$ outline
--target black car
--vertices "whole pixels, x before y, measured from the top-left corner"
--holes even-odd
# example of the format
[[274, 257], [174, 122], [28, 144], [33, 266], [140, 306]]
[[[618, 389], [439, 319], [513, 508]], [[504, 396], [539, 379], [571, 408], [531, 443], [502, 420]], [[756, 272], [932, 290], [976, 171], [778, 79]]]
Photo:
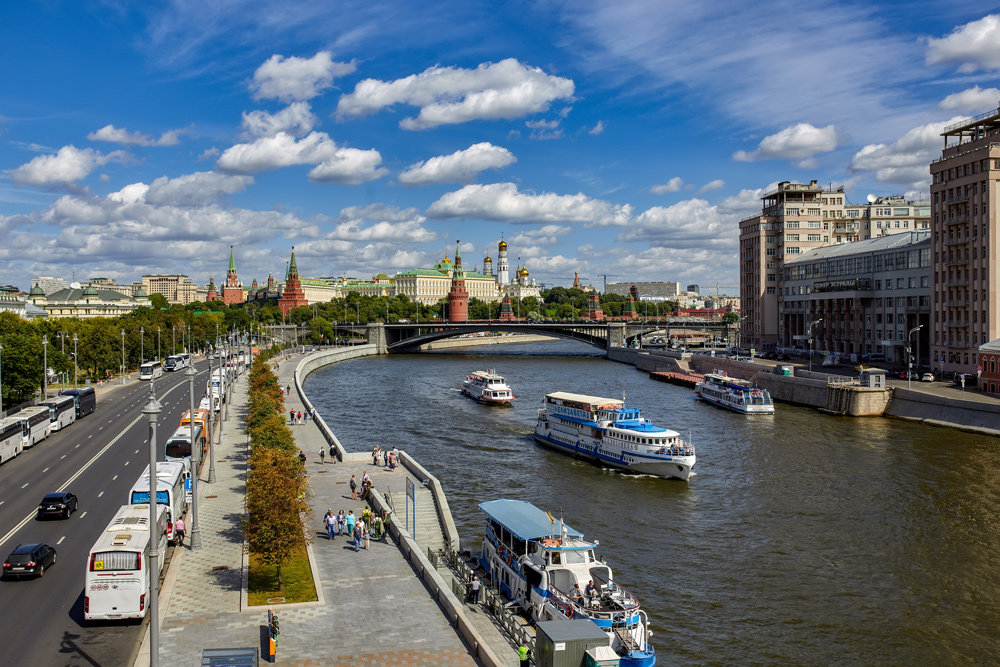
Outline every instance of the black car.
[[12, 551], [3, 564], [3, 577], [8, 578], [14, 578], [34, 575], [39, 577], [43, 576], [46, 568], [52, 566], [56, 560], [56, 549], [46, 544], [27, 544], [19, 546]]
[[51, 493], [44, 496], [38, 507], [37, 515], [39, 518], [49, 516], [58, 516], [64, 519], [69, 518], [70, 514], [78, 510], [78, 498], [73, 494], [69, 492], [59, 492], [57, 493]]

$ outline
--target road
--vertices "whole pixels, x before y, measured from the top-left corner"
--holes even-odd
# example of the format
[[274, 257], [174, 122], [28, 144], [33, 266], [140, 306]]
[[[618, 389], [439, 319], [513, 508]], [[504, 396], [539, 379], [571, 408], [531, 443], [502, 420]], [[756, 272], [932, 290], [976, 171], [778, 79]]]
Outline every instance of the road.
[[[139, 382], [107, 390], [99, 397], [96, 412], [58, 431], [0, 467], [0, 556], [4, 557], [19, 543], [46, 542], [57, 549], [57, 563], [40, 579], [0, 581], [0, 605], [8, 628], [0, 645], [0, 665], [124, 665], [132, 663], [144, 630], [145, 622], [89, 624], [83, 620], [83, 586], [88, 554], [100, 531], [107, 526], [148, 462], [148, 421], [140, 411], [148, 400], [149, 383]], [[165, 374], [156, 380], [156, 394], [163, 407], [159, 416], [157, 439], [159, 446], [173, 433], [191, 399], [184, 371]], [[67, 520], [35, 520], [35, 510], [44, 493], [67, 489], [79, 496], [79, 510]], [[195, 383], [196, 402], [205, 392], [207, 366], [203, 362]]]

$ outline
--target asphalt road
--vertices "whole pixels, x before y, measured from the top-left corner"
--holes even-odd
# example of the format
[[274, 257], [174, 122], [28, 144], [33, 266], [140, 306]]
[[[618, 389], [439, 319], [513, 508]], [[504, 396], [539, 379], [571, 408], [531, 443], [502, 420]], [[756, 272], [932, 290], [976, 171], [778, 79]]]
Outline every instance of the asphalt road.
[[[129, 491], [148, 463], [148, 421], [141, 411], [148, 399], [149, 383], [135, 382], [100, 394], [95, 412], [55, 433], [0, 467], [0, 557], [4, 557], [20, 543], [45, 542], [57, 548], [57, 563], [39, 579], [0, 581], [0, 608], [6, 631], [0, 643], [0, 665], [85, 665], [118, 666], [131, 664], [141, 641], [145, 622], [93, 624], [83, 620], [83, 588], [89, 550], [121, 505], [126, 503]], [[157, 433], [158, 449], [176, 429], [183, 411], [190, 405], [188, 383], [183, 371], [164, 374], [155, 384], [157, 398], [162, 404]], [[34, 511], [45, 493], [67, 489], [79, 497], [79, 510], [67, 520], [36, 520]], [[207, 378], [204, 362], [194, 383], [196, 402], [204, 395]]]

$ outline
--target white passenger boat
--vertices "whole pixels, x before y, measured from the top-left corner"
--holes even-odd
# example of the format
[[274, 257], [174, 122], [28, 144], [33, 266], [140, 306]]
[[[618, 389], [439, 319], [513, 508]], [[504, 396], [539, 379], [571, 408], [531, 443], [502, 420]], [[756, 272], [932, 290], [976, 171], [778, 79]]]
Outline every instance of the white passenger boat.
[[696, 460], [693, 444], [684, 441], [676, 431], [653, 425], [649, 420], [642, 418], [637, 408], [629, 407], [621, 400], [562, 392], [546, 394], [543, 408], [538, 410], [538, 420], [534, 436], [537, 442], [563, 452], [600, 464], [638, 473], [688, 480]]
[[486, 371], [476, 371], [472, 373], [463, 381], [462, 392], [468, 396], [484, 404], [501, 405], [509, 405], [514, 399], [510, 386], [506, 383], [505, 378], [497, 374], [492, 370]]
[[648, 617], [634, 596], [616, 584], [611, 568], [594, 554], [598, 543], [584, 540], [582, 534], [528, 502], [502, 499], [482, 503], [479, 507], [488, 517], [479, 565], [504, 594], [535, 621], [575, 619], [589, 619], [607, 634], [610, 646], [620, 657], [620, 667], [654, 667], [655, 651], [649, 641]]
[[703, 380], [695, 385], [695, 391], [698, 398], [722, 407], [744, 414], [773, 414], [775, 410], [773, 402], [768, 391], [755, 385], [750, 381], [727, 376], [724, 371], [716, 371], [705, 375]]

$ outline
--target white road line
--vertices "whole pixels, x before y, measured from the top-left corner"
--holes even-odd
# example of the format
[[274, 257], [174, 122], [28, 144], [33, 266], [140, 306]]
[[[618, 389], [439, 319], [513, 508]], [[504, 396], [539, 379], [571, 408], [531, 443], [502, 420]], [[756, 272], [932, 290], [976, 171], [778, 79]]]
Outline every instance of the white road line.
[[48, 471], [51, 468], [47, 467], [40, 472], [44, 473]]
[[65, 454], [61, 456], [60, 459], [61, 460], [66, 458], [66, 455]]
[[56, 543], [56, 545], [59, 545], [64, 541], [65, 537], [66, 536], [62, 536]]
[[118, 476], [117, 474], [112, 478], [112, 482], [113, 481], [117, 480]]
[[5, 502], [6, 501], [0, 501], [0, 506], [2, 506]]
[[23, 489], [26, 488], [31, 483], [26, 483], [19, 488]]
[[84, 512], [80, 514], [78, 518], [82, 519], [83, 518], [86, 516], [87, 512], [85, 510]]
[[125, 466], [129, 465], [130, 462], [127, 459], [124, 463]]
[[[137, 449], [133, 452], [136, 454], [138, 454], [140, 450], [138, 449]], [[148, 439], [144, 442], [147, 442], [148, 444]]]
[[99, 498], [103, 496], [104, 492], [105, 491], [100, 491], [97, 497]]

